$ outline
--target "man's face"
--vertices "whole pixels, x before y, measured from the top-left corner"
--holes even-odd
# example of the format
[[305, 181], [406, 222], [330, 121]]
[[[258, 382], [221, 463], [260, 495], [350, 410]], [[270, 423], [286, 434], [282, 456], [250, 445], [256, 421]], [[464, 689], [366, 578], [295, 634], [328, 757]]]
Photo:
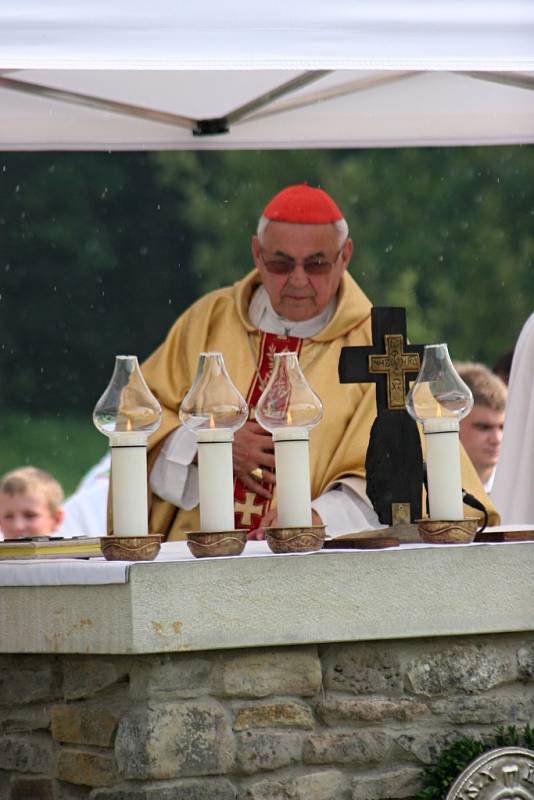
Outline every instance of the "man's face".
[[63, 513], [61, 509], [55, 512], [51, 511], [43, 493], [31, 491], [26, 493], [20, 492], [11, 495], [0, 491], [0, 528], [6, 541], [26, 537], [42, 536], [47, 535], [56, 530], [63, 518]]
[[482, 480], [487, 480], [497, 462], [501, 446], [505, 412], [495, 410], [475, 404], [468, 416], [460, 422], [460, 439], [475, 468]]
[[[255, 235], [252, 241], [252, 250], [254, 261], [275, 311], [282, 316], [293, 321], [304, 321], [321, 313], [335, 295], [352, 253], [352, 242], [348, 238], [344, 244], [333, 225], [294, 224], [279, 222], [270, 222], [264, 231], [261, 243]], [[280, 263], [293, 264], [293, 270], [284, 274], [273, 273], [271, 265]], [[316, 274], [312, 271], [318, 263], [331, 264], [331, 268], [323, 274]]]

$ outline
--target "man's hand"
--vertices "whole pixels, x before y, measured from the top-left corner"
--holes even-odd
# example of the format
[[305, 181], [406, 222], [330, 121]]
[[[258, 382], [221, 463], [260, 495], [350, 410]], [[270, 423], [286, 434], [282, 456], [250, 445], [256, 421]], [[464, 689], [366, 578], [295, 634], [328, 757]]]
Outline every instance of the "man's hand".
[[[247, 538], [250, 540], [263, 540], [265, 537], [265, 528], [273, 527], [277, 527], [277, 508], [272, 508], [262, 518], [259, 525], [256, 529], [249, 531]], [[324, 525], [319, 515], [315, 510], [312, 510], [312, 526], [317, 526]]]
[[275, 484], [275, 477], [274, 470], [275, 464], [274, 449], [271, 434], [266, 431], [255, 421], [247, 421], [243, 427], [234, 434], [233, 451], [234, 474], [243, 484], [249, 490], [269, 500], [272, 495], [270, 491], [262, 486], [257, 476], [250, 474], [256, 470], [262, 470], [261, 480], [270, 484]]

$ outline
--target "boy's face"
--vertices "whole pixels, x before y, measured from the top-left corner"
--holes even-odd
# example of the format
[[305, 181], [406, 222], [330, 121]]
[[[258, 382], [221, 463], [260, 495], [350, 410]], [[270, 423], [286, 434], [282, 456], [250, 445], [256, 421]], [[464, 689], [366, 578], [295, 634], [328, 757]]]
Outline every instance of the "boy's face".
[[7, 494], [0, 491], [0, 528], [6, 541], [26, 537], [44, 536], [54, 532], [63, 520], [63, 510], [59, 509], [52, 513], [43, 493], [38, 491], [32, 491], [25, 493]]
[[481, 479], [486, 481], [497, 463], [502, 441], [505, 416], [505, 411], [498, 411], [475, 403], [471, 412], [460, 422], [460, 439]]

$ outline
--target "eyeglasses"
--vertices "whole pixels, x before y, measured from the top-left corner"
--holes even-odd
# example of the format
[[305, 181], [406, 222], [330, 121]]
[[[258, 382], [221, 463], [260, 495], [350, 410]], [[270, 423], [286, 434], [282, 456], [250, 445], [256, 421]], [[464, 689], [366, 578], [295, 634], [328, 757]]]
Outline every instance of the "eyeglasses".
[[[332, 261], [328, 261], [323, 258], [313, 256], [302, 260], [302, 265], [304, 270], [308, 275], [315, 276], [326, 275], [330, 273], [338, 260], [345, 245], [345, 241]], [[293, 271], [300, 261], [289, 257], [272, 258], [266, 259], [262, 250], [260, 247], [260, 255], [266, 269], [269, 273], [277, 275], [288, 275]]]

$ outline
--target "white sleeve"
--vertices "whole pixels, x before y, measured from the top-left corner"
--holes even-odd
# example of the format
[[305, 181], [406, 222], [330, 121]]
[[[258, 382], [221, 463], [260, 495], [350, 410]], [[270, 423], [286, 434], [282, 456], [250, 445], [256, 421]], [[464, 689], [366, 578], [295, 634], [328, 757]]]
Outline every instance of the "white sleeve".
[[360, 492], [343, 482], [332, 485], [320, 496], [312, 502], [312, 508], [318, 513], [326, 527], [326, 533], [333, 536], [363, 530], [383, 528], [376, 513], [370, 505], [366, 495], [364, 499]]
[[56, 533], [66, 538], [71, 538], [77, 536], [85, 536], [102, 537], [106, 535], [107, 527], [107, 504], [109, 485], [109, 479], [106, 475], [99, 478], [86, 488], [79, 489], [70, 497], [66, 501], [64, 505], [65, 516], [63, 521]]
[[156, 460], [150, 476], [150, 486], [156, 495], [178, 507], [189, 510], [198, 505], [199, 501], [198, 476], [198, 468], [192, 462], [197, 452], [197, 444], [195, 435], [188, 429], [183, 426], [172, 433], [167, 439]]

